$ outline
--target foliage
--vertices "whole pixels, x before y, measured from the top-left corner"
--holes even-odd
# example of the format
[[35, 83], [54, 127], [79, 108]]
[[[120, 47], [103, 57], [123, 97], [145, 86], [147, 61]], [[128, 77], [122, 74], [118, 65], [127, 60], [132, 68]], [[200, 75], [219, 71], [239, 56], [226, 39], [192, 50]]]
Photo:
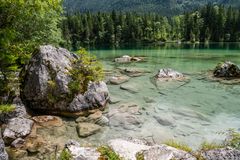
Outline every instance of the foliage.
[[206, 141], [202, 143], [201, 146], [200, 150], [202, 151], [206, 151], [211, 150], [222, 148], [225, 147], [223, 145], [215, 143], [210, 143]]
[[240, 7], [240, 2], [237, 0], [194, 0], [196, 1], [190, 0], [137, 0], [123, 0], [125, 1], [117, 0], [110, 0], [112, 1], [106, 0], [83, 0], [79, 1], [73, 0], [65, 0], [65, 5], [68, 10], [72, 11], [76, 11], [87, 12], [85, 11], [98, 12], [100, 11], [105, 12], [109, 12], [115, 9], [115, 10], [128, 11], [133, 11], [142, 13], [145, 12], [145, 13], [152, 12], [163, 14], [167, 16], [169, 16], [175, 14], [179, 14], [190, 10], [194, 10], [208, 3], [219, 4], [229, 5], [237, 7]]
[[225, 145], [228, 146], [232, 147], [236, 149], [240, 149], [240, 133], [234, 130], [234, 129], [230, 129], [225, 133], [227, 136], [227, 137], [225, 141]]
[[68, 150], [67, 149], [63, 149], [63, 150], [60, 155], [59, 159], [62, 160], [71, 160], [72, 158], [72, 157]]
[[97, 149], [98, 151], [98, 152], [102, 153], [101, 154], [101, 158], [100, 156], [99, 160], [122, 160], [122, 158], [113, 151], [110, 147], [106, 146], [102, 146]]
[[87, 45], [107, 45], [105, 44], [116, 46], [127, 43], [149, 42], [149, 43], [162, 41], [163, 42], [168, 41], [170, 42], [175, 41], [198, 42], [219, 42], [240, 41], [240, 11], [236, 9], [223, 7], [223, 6], [208, 5], [196, 11], [182, 15], [174, 16], [170, 18], [165, 17], [158, 14], [150, 13], [144, 13], [140, 14], [133, 12], [127, 12], [125, 13], [113, 11], [112, 13], [76, 13], [72, 14], [68, 13], [66, 16], [67, 18], [63, 21], [62, 28], [64, 37], [68, 43], [68, 44], [73, 50], [77, 50], [80, 46]]
[[137, 153], [136, 158], [136, 160], [144, 160], [144, 155], [141, 153]]
[[0, 105], [0, 115], [2, 113], [6, 113], [14, 111], [16, 107], [14, 105], [6, 104], [4, 105]]
[[190, 153], [191, 151], [192, 153], [192, 149], [187, 145], [183, 143], [177, 142], [173, 140], [170, 140], [164, 143], [165, 144], [172, 147], [185, 151]]
[[70, 72], [72, 79], [73, 80], [69, 83], [69, 87], [73, 95], [80, 93], [84, 93], [87, 91], [89, 83], [91, 82], [100, 81], [104, 78], [103, 68], [102, 64], [98, 61], [97, 62], [96, 57], [93, 56], [87, 52], [83, 49], [82, 49], [77, 52], [79, 58], [76, 62], [75, 60], [73, 68]]
[[62, 41], [61, 36], [61, 31], [58, 25], [62, 19], [61, 15], [62, 11], [62, 4], [61, 0], [52, 0], [48, 1], [38, 0], [3, 0], [0, 4], [0, 76], [1, 74], [0, 83], [0, 95], [6, 95], [8, 96], [12, 89], [11, 88], [12, 84], [15, 83], [16, 78], [16, 74], [26, 62], [37, 45], [48, 43], [57, 44]]

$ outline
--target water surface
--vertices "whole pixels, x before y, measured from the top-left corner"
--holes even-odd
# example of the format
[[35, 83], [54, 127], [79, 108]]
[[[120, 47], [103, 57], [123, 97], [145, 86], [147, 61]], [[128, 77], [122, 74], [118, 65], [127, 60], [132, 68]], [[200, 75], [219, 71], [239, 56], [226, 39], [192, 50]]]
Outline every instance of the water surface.
[[[103, 142], [110, 138], [131, 136], [139, 138], [151, 139], [156, 142], [162, 142], [168, 139], [174, 139], [188, 144], [193, 147], [195, 147], [205, 140], [212, 141], [218, 141], [223, 139], [223, 136], [217, 133], [232, 128], [239, 130], [240, 126], [240, 85], [227, 85], [204, 80], [201, 74], [214, 68], [216, 64], [222, 61], [229, 60], [240, 65], [240, 55], [239, 44], [235, 44], [212, 44], [208, 46], [202, 45], [193, 46], [184, 44], [177, 47], [172, 46], [156, 47], [142, 47], [119, 49], [98, 49], [90, 50], [90, 52], [96, 55], [103, 63], [106, 70], [114, 72], [112, 75], [117, 74], [116, 70], [120, 67], [124, 68], [144, 68], [151, 72], [139, 77], [130, 79], [127, 83], [137, 88], [139, 92], [134, 94], [127, 91], [121, 90], [119, 85], [109, 85], [109, 89], [112, 96], [121, 100], [118, 104], [109, 105], [109, 110], [113, 109], [124, 103], [130, 102], [138, 104], [142, 110], [140, 116], [143, 121], [142, 125], [132, 129], [127, 129], [115, 127], [106, 128], [104, 132], [91, 137], [89, 140]], [[165, 87], [163, 86], [157, 89], [150, 81], [150, 77], [154, 76], [160, 68], [171, 68], [176, 70], [185, 74], [190, 78], [190, 82], [182, 86], [173, 85]], [[124, 55], [137, 56], [146, 56], [148, 62], [125, 64], [117, 64], [113, 62], [114, 58], [119, 57]], [[159, 116], [172, 121], [175, 125], [165, 126], [159, 124], [155, 118], [154, 117]], [[154, 103], [146, 103], [143, 99], [147, 97], [154, 99]]]

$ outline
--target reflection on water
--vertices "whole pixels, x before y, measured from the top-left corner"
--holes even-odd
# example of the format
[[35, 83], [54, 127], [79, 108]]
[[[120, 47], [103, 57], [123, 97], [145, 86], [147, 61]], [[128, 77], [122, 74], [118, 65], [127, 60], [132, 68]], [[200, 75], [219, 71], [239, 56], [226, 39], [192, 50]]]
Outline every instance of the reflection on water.
[[[139, 105], [141, 109], [140, 119], [144, 122], [141, 126], [134, 129], [127, 129], [115, 126], [107, 129], [101, 134], [94, 138], [94, 136], [88, 139], [102, 141], [106, 141], [106, 139], [127, 136], [132, 136], [142, 138], [147, 138], [151, 137], [155, 141], [160, 142], [174, 138], [189, 144], [194, 147], [198, 145], [205, 140], [221, 140], [222, 136], [215, 133], [226, 130], [229, 128], [234, 128], [239, 129], [240, 123], [240, 98], [239, 100], [240, 89], [240, 85], [224, 85], [217, 82], [211, 82], [203, 80], [200, 73], [205, 72], [214, 68], [219, 61], [231, 60], [235, 63], [240, 64], [240, 45], [236, 43], [230, 44], [223, 43], [221, 44], [195, 44], [194, 46], [186, 44], [179, 45], [177, 44], [172, 44], [169, 46], [151, 47], [135, 49], [126, 48], [124, 49], [104, 49], [92, 50], [90, 51], [103, 61], [105, 69], [113, 71], [112, 75], [117, 74], [117, 68], [122, 67], [144, 68], [152, 72], [146, 74], [142, 77], [132, 78], [126, 83], [129, 85], [133, 84], [138, 91], [134, 94], [124, 90], [121, 90], [119, 86], [113, 86], [109, 85], [110, 92], [112, 96], [121, 100], [119, 104], [110, 105], [109, 110], [115, 108], [124, 103], [131, 102]], [[156, 88], [149, 80], [160, 68], [172, 68], [189, 76], [191, 82], [178, 88], [173, 85], [169, 87], [164, 86]], [[122, 55], [141, 56], [146, 56], [147, 62], [127, 64], [114, 64], [113, 59]], [[154, 103], [147, 103], [143, 100], [146, 97], [154, 99]], [[170, 125], [165, 125], [158, 123], [163, 121]], [[174, 48], [172, 45], [178, 45]]]

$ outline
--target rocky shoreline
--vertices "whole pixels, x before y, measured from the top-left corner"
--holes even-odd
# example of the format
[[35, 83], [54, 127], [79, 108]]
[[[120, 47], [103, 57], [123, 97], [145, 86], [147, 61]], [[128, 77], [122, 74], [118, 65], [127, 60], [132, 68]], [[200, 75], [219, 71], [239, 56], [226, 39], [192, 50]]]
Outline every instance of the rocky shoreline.
[[[41, 130], [45, 130], [51, 134], [65, 134], [69, 131], [67, 126], [62, 118], [57, 116], [72, 117], [70, 127], [74, 128], [76, 135], [80, 138], [85, 138], [100, 132], [104, 132], [104, 128], [122, 128], [131, 131], [142, 127], [144, 119], [141, 118], [142, 110], [137, 104], [131, 102], [127, 103], [119, 103], [118, 99], [111, 96], [109, 92], [107, 84], [112, 85], [118, 85], [120, 89], [132, 94], [140, 92], [134, 84], [128, 82], [130, 79], [140, 77], [151, 72], [145, 69], [133, 68], [125, 68], [119, 67], [117, 74], [107, 74], [106, 83], [104, 81], [90, 83], [86, 92], [81, 94], [72, 95], [69, 85], [72, 79], [69, 73], [73, 66], [72, 62], [80, 57], [62, 48], [58, 48], [48, 45], [40, 47], [37, 53], [35, 53], [29, 63], [22, 72], [21, 95], [14, 99], [13, 103], [15, 110], [8, 113], [0, 113], [1, 130], [0, 145], [0, 160], [17, 159], [29, 160], [42, 159], [61, 159], [63, 151], [69, 152], [71, 159], [92, 160], [104, 159], [104, 154], [100, 152], [102, 145], [95, 147], [92, 144], [87, 147], [74, 140], [64, 143], [59, 144], [53, 140], [49, 142], [44, 135], [39, 133]], [[240, 159], [240, 151], [236, 149], [225, 146], [221, 148], [213, 149], [205, 151], [195, 151], [189, 152], [169, 146], [165, 144], [159, 144], [131, 138], [124, 138], [122, 139], [112, 139], [104, 145], [119, 157], [128, 160], [162, 160], [179, 159], [193, 160], [203, 158], [207, 160], [218, 159], [218, 160], [225, 159], [234, 160]], [[189, 83], [190, 78], [183, 74], [172, 69], [166, 69], [162, 68], [156, 75], [152, 77], [153, 82], [156, 87], [165, 83], [180, 83], [179, 86]], [[211, 71], [211, 76], [221, 81], [239, 80], [240, 74], [240, 68], [231, 62], [226, 62], [218, 65], [212, 73]], [[115, 63], [128, 63], [145, 62], [145, 57], [134, 57], [124, 56], [119, 58], [115, 59]], [[163, 117], [159, 115], [152, 116], [160, 125], [174, 127], [174, 123], [175, 119]], [[208, 119], [199, 113], [189, 115], [202, 120], [208, 123]], [[155, 103], [153, 98], [147, 96], [142, 98], [147, 104]], [[108, 110], [107, 103], [114, 104], [118, 104], [118, 107]], [[186, 113], [177, 113], [186, 116], [190, 116]]]

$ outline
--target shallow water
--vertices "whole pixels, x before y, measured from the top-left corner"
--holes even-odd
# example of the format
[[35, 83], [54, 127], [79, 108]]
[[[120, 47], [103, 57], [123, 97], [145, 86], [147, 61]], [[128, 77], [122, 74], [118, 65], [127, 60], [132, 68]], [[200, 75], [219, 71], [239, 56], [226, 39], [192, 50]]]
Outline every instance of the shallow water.
[[[92, 50], [91, 53], [95, 54], [104, 64], [105, 69], [115, 71], [119, 67], [125, 67], [144, 68], [151, 72], [139, 77], [130, 79], [127, 83], [137, 88], [138, 92], [134, 94], [121, 90], [119, 86], [109, 85], [110, 92], [112, 96], [121, 100], [119, 104], [109, 105], [109, 111], [122, 103], [131, 102], [138, 104], [143, 110], [141, 116], [143, 122], [142, 126], [133, 129], [113, 128], [109, 128], [102, 134], [95, 136], [100, 141], [105, 141], [110, 138], [129, 136], [151, 139], [157, 142], [162, 142], [168, 139], [174, 139], [188, 144], [193, 147], [197, 146], [205, 140], [212, 141], [217, 141], [222, 140], [224, 136], [218, 133], [226, 130], [230, 128], [240, 129], [240, 85], [226, 85], [215, 82], [207, 81], [202, 79], [203, 75], [201, 74], [212, 69], [221, 61], [229, 60], [240, 65], [240, 51], [238, 47], [231, 48], [222, 46], [220, 49], [215, 46], [207, 48], [202, 47], [198, 48], [185, 47], [172, 49], [167, 48], [135, 49], [122, 49]], [[150, 77], [154, 76], [160, 68], [172, 68], [187, 75], [190, 79], [190, 83], [181, 86], [177, 84], [172, 85], [164, 85], [157, 88], [150, 82]], [[142, 56], [147, 56], [147, 62], [126, 64], [115, 64], [112, 59], [123, 55]], [[172, 121], [175, 125], [167, 126], [163, 126], [157, 122], [154, 116], [159, 116]], [[155, 102], [150, 104], [143, 101], [144, 97], [151, 97]]]
[[[59, 128], [45, 129], [37, 131], [45, 136], [50, 142], [64, 144], [67, 140], [72, 139], [78, 140], [82, 146], [97, 145], [105, 143], [110, 139], [130, 137], [141, 138], [158, 143], [173, 139], [187, 144], [196, 149], [203, 141], [219, 141], [223, 140], [225, 136], [218, 133], [225, 131], [230, 128], [240, 130], [240, 85], [227, 85], [205, 80], [203, 74], [214, 68], [220, 61], [230, 60], [240, 65], [240, 44], [229, 45], [223, 44], [218, 47], [215, 45], [206, 47], [202, 46], [196, 48], [186, 45], [177, 48], [171, 47], [156, 47], [132, 49], [100, 49], [90, 50], [91, 53], [96, 55], [104, 64], [104, 69], [111, 73], [109, 76], [118, 75], [118, 68], [140, 68], [150, 71], [143, 76], [132, 78], [124, 84], [135, 88], [136, 93], [132, 93], [125, 90], [120, 89], [120, 85], [108, 85], [110, 91], [111, 97], [121, 102], [114, 104], [110, 104], [106, 110], [106, 114], [113, 112], [122, 105], [128, 103], [139, 105], [139, 113], [136, 115], [126, 115], [129, 121], [135, 125], [129, 125], [120, 117], [120, 122], [112, 122], [110, 117], [110, 126], [104, 127], [101, 132], [87, 138], [79, 138], [76, 131], [76, 123], [72, 120], [67, 119], [64, 121], [65, 125]], [[160, 68], [171, 68], [187, 75], [190, 80], [188, 83], [173, 82], [161, 85], [157, 87], [151, 83], [151, 79], [157, 72]], [[114, 58], [122, 56], [122, 55], [141, 56], [146, 56], [147, 62], [125, 64], [117, 64], [113, 62]], [[159, 123], [156, 117], [163, 119], [171, 123], [164, 125]], [[146, 99], [151, 99], [152, 103], [147, 102]]]

